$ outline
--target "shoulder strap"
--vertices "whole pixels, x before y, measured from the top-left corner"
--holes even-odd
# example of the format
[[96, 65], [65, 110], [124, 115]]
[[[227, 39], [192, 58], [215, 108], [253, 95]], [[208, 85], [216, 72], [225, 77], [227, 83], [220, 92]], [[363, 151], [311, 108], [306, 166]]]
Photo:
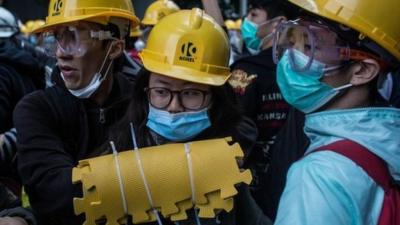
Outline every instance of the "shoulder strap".
[[390, 174], [386, 164], [383, 160], [363, 146], [353, 141], [349, 140], [341, 140], [318, 148], [314, 151], [325, 151], [327, 150], [335, 152], [344, 156], [348, 158], [354, 162], [359, 166], [380, 186], [385, 190], [389, 189], [391, 185], [392, 178]]

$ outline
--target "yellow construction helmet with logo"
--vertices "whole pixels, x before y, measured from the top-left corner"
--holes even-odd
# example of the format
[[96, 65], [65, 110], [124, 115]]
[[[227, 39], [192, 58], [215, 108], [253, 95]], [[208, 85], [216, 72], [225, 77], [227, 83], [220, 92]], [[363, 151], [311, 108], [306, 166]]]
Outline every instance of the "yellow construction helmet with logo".
[[131, 27], [135, 27], [139, 22], [138, 18], [134, 15], [134, 9], [131, 0], [51, 0], [49, 4], [48, 17], [47, 15], [45, 24], [34, 31], [36, 33], [48, 30], [57, 25], [67, 23], [85, 20], [99, 23], [104, 25], [108, 23], [111, 17], [123, 18], [130, 21]]
[[195, 8], [191, 10], [182, 10], [176, 13], [167, 16], [156, 25], [154, 27], [150, 33], [146, 47], [140, 54], [142, 60], [145, 68], [150, 71], [178, 79], [217, 86], [222, 85], [226, 82], [230, 75], [230, 71], [228, 65], [229, 61], [230, 47], [228, 38], [225, 32], [212, 17], [206, 14], [200, 9]]
[[340, 23], [353, 29], [361, 33], [361, 35], [367, 36], [389, 52], [399, 60], [400, 60], [400, 7], [400, 0], [394, 0], [378, 1], [374, 0], [290, 0], [288, 1], [308, 11], [318, 15]]
[[158, 23], [162, 18], [172, 13], [176, 12], [180, 10], [179, 6], [174, 3], [173, 1], [169, 0], [158, 0], [154, 2], [146, 9], [144, 17], [142, 21], [140, 22], [144, 25], [154, 25]]

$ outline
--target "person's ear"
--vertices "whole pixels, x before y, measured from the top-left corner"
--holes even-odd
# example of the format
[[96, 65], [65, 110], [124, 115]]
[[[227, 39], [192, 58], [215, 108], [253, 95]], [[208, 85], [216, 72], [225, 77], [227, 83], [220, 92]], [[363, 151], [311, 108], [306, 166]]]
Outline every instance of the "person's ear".
[[378, 76], [380, 69], [380, 67], [377, 61], [373, 59], [365, 59], [351, 66], [350, 70], [351, 76], [350, 83], [354, 85], [354, 86], [358, 86], [366, 84], [373, 80], [376, 76]]
[[109, 56], [111, 60], [115, 59], [121, 56], [122, 55], [125, 48], [125, 41], [123, 40], [116, 40], [111, 43], [111, 46], [112, 44]]

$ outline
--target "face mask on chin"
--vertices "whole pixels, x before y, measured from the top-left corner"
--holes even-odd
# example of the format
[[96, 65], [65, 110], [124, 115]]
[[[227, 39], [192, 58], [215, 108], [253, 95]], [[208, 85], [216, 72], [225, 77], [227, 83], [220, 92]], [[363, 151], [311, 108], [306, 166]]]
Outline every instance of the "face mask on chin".
[[[256, 55], [262, 50], [264, 43], [268, 43], [269, 42], [273, 39], [274, 31], [275, 27], [279, 24], [283, 17], [276, 17], [276, 18], [269, 20], [266, 21], [259, 25], [251, 21], [246, 18], [245, 19], [241, 29], [243, 40], [247, 49], [250, 53], [252, 55]], [[261, 38], [257, 36], [258, 29], [262, 29], [264, 31], [262, 34], [263, 37]]]
[[293, 69], [289, 53], [289, 51], [293, 51], [294, 56], [299, 62], [295, 63], [305, 63], [309, 61], [308, 57], [298, 50], [292, 49], [286, 51], [280, 60], [277, 67], [277, 82], [284, 98], [288, 103], [301, 111], [305, 113], [310, 113], [315, 111], [325, 105], [342, 91], [352, 86], [352, 84], [347, 84], [336, 88], [330, 87], [319, 80], [324, 76], [326, 65], [314, 59], [311, 65], [307, 70], [300, 72]]
[[251, 54], [254, 55], [259, 54], [262, 43], [262, 40], [258, 38], [256, 34], [257, 34], [258, 25], [255, 23], [245, 18], [241, 28], [242, 37], [246, 47]]
[[[102, 83], [106, 78], [107, 74], [108, 74], [112, 64], [113, 60], [110, 60], [108, 65], [104, 73], [102, 75], [101, 71], [105, 68], [104, 67], [107, 61], [112, 48], [113, 43], [111, 43], [109, 48], [107, 51], [106, 55], [98, 72], [94, 74], [89, 84], [86, 86], [82, 88], [74, 90], [70, 89], [68, 89], [69, 92], [76, 97], [82, 99], [86, 99], [91, 97], [95, 91], [99, 88]], [[65, 79], [63, 74], [61, 72], [61, 76], [65, 83]]]

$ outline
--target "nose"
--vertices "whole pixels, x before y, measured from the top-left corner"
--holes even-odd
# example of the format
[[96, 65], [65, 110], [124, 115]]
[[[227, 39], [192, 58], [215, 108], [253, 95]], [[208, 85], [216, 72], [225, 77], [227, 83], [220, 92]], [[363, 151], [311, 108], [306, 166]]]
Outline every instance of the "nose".
[[57, 44], [56, 47], [55, 56], [58, 58], [64, 59], [68, 59], [73, 58], [73, 55], [69, 52], [71, 51], [67, 51], [63, 49], [60, 45], [61, 44]]
[[172, 96], [172, 99], [170, 103], [166, 109], [168, 112], [173, 113], [177, 113], [185, 111], [185, 109], [181, 104], [179, 100], [179, 98], [178, 94], [174, 93]]

